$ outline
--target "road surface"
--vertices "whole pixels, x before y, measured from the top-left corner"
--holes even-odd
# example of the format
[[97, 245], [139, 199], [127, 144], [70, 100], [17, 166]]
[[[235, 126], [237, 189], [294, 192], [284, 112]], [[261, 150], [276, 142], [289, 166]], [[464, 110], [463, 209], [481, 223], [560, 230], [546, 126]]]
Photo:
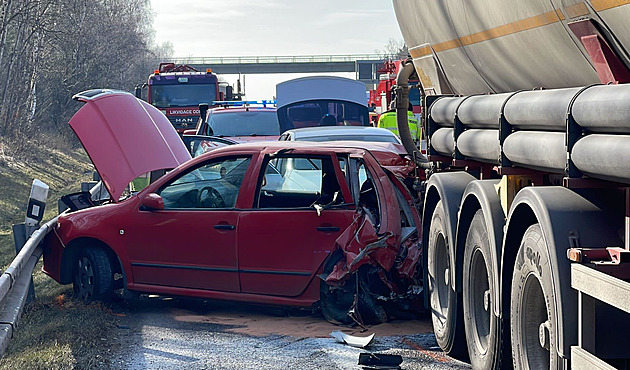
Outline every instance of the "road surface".
[[[429, 316], [418, 320], [399, 320], [371, 327], [365, 332], [359, 327], [336, 326], [327, 322], [321, 315], [308, 312], [284, 311], [277, 308], [229, 302], [210, 301], [152, 296], [116, 303], [113, 307], [114, 313], [120, 317], [116, 339], [120, 343], [109, 362], [115, 367], [130, 369], [259, 369], [361, 369], [357, 364], [360, 352], [398, 354], [403, 357], [402, 369], [465, 369], [469, 365], [446, 356], [439, 349], [432, 334]], [[334, 330], [340, 330], [350, 335], [365, 336], [375, 332], [375, 338], [372, 344], [364, 350], [339, 343], [328, 335]]]

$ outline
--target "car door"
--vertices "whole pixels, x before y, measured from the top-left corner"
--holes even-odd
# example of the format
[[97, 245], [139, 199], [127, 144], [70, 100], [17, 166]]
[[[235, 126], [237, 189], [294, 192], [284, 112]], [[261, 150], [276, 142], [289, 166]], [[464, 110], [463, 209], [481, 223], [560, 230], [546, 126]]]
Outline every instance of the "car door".
[[[285, 155], [271, 159], [264, 160], [260, 173], [253, 209], [245, 210], [239, 215], [238, 241], [239, 269], [242, 292], [284, 296], [296, 296], [302, 293], [314, 278], [319, 267], [335, 247], [335, 240], [351, 222], [355, 212], [353, 204], [347, 204], [351, 197], [335, 156], [300, 156]], [[324, 208], [318, 211], [313, 205]]]
[[245, 156], [238, 157], [222, 157], [210, 160], [177, 176], [156, 191], [164, 201], [164, 210], [139, 210], [133, 224], [126, 233], [126, 237], [129, 241], [128, 250], [133, 276], [134, 284], [146, 284], [177, 288], [198, 289], [239, 292], [239, 283], [236, 244], [236, 233], [239, 212], [235, 207], [241, 185], [246, 175], [251, 159]]

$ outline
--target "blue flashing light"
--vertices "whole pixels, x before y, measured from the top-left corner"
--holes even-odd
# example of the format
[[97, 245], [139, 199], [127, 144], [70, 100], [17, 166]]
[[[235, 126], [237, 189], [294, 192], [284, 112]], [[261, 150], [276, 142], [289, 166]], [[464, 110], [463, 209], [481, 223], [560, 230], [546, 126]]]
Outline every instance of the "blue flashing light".
[[258, 100], [256, 101], [213, 101], [212, 105], [215, 105], [227, 107], [231, 106], [232, 107], [237, 107], [255, 105], [261, 105], [264, 107], [271, 106], [275, 106], [276, 104], [276, 100]]

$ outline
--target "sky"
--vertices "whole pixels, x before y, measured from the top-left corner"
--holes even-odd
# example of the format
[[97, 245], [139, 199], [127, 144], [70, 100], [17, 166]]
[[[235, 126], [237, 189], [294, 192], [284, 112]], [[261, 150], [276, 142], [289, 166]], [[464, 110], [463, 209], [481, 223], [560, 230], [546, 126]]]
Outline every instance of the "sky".
[[[389, 39], [403, 41], [397, 24], [391, 0], [320, 0], [316, 2], [300, 0], [177, 0], [151, 0], [154, 17], [155, 41], [158, 45], [169, 40], [174, 46], [175, 57], [273, 56], [371, 54], [384, 49]], [[245, 77], [245, 91], [248, 99], [268, 99], [273, 97], [276, 83], [305, 75], [298, 74], [260, 75], [250, 74]], [[354, 73], [336, 74], [354, 79]], [[234, 82], [237, 76], [226, 76], [228, 80]]]

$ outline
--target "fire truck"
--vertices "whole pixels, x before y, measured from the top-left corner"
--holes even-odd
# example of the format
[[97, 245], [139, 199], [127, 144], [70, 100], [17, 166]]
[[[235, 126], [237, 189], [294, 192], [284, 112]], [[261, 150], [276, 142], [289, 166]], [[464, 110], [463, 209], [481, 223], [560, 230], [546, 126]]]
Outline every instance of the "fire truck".
[[[195, 126], [200, 116], [199, 104], [205, 104], [212, 106], [213, 101], [229, 100], [233, 99], [231, 86], [210, 69], [199, 71], [189, 65], [177, 65], [173, 63], [161, 63], [154, 73], [149, 76], [147, 84], [148, 90], [147, 101], [164, 113], [179, 133]], [[136, 89], [136, 97], [140, 90]]]
[[[401, 61], [385, 60], [382, 65], [377, 71], [380, 77], [376, 88], [369, 91], [368, 106], [373, 108], [371, 118], [375, 127], [378, 116], [389, 109], [389, 104], [394, 100], [394, 88], [396, 84], [396, 78], [401, 66]], [[417, 88], [418, 80], [409, 80], [410, 91], [409, 100], [413, 107], [413, 114], [420, 118], [421, 107], [420, 94]]]

